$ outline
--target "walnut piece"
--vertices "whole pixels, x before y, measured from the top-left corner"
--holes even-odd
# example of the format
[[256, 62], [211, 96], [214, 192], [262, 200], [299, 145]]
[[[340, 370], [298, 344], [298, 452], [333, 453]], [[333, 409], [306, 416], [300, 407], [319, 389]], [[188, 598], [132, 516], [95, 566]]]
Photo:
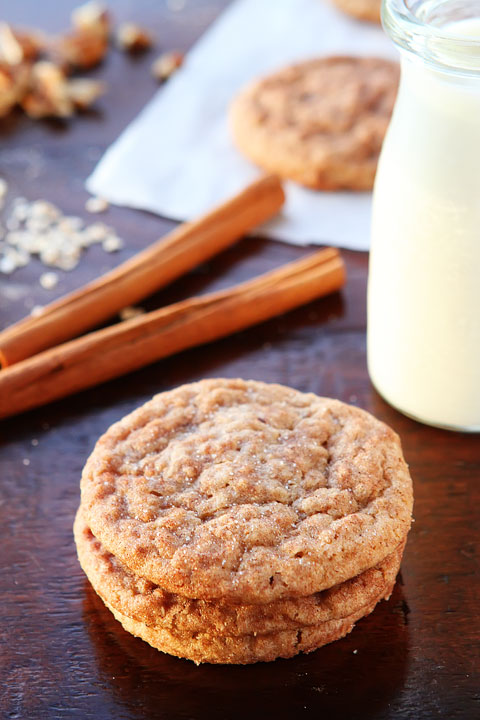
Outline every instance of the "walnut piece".
[[116, 43], [119, 48], [124, 51], [133, 54], [142, 52], [148, 50], [152, 45], [152, 37], [147, 31], [134, 23], [127, 22], [120, 25], [116, 32]]
[[154, 62], [151, 67], [151, 71], [154, 78], [159, 81], [162, 82], [168, 79], [183, 63], [184, 55], [177, 51], [172, 51], [161, 54]]
[[95, 33], [107, 39], [110, 32], [110, 16], [105, 6], [101, 3], [92, 0], [73, 10], [71, 17], [72, 26], [79, 32], [84, 33]]
[[101, 96], [106, 92], [106, 85], [102, 82], [85, 78], [75, 78], [67, 81], [67, 92], [74, 106], [79, 110], [86, 110]]
[[65, 75], [57, 65], [49, 61], [39, 61], [32, 66], [29, 90], [21, 101], [22, 107], [29, 116], [35, 118], [50, 117], [69, 117], [73, 114], [74, 108], [70, 95]]
[[19, 101], [20, 102], [28, 87], [30, 73], [29, 66], [23, 62], [14, 66], [0, 62], [0, 117], [7, 115]]
[[12, 29], [13, 34], [15, 39], [22, 49], [24, 61], [31, 62], [37, 59], [46, 51], [47, 45], [47, 37], [42, 33], [38, 31]]
[[72, 69], [78, 69], [87, 70], [99, 64], [104, 58], [108, 49], [108, 38], [104, 35], [100, 34], [95, 31], [79, 30], [75, 30], [58, 38], [54, 46], [53, 53], [66, 72]]
[[0, 61], [1, 61], [9, 65], [16, 65], [21, 63], [24, 59], [24, 55], [23, 50], [12, 29], [6, 22], [0, 22]]
[[39, 57], [40, 53], [45, 49], [46, 43], [45, 37], [41, 33], [28, 30], [18, 30], [13, 28], [5, 22], [0, 22], [0, 61], [11, 65], [15, 65], [25, 61], [32, 61]]

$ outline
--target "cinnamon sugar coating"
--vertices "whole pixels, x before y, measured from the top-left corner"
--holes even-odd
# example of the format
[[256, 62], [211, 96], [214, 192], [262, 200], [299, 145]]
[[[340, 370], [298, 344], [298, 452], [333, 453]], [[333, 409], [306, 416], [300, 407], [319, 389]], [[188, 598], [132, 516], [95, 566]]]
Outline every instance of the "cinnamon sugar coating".
[[256, 164], [268, 171], [315, 189], [333, 190], [342, 189], [367, 190], [372, 188], [379, 154], [395, 101], [399, 76], [398, 65], [385, 59], [334, 56], [316, 59], [292, 66], [256, 81], [239, 94], [232, 104], [230, 118], [234, 141], [239, 149]]
[[224, 636], [236, 636], [252, 634], [266, 634], [287, 629], [291, 630], [345, 618], [382, 597], [389, 595], [399, 569], [403, 550], [403, 545], [374, 568], [369, 569], [360, 575], [328, 590], [303, 598], [281, 600], [261, 605], [230, 605], [221, 600], [213, 601], [195, 600], [169, 593], [147, 580], [132, 573], [116, 558], [105, 550], [86, 525], [80, 507], [74, 526], [75, 539], [80, 563], [95, 590], [104, 601], [124, 615], [138, 622], [179, 634], [207, 633]]
[[159, 395], [109, 429], [99, 441], [87, 463], [81, 481], [84, 519], [103, 546], [131, 571], [170, 592], [192, 598], [242, 604], [267, 603], [280, 599], [308, 596], [353, 578], [381, 562], [404, 541], [411, 522], [412, 498], [411, 481], [396, 433], [367, 413], [343, 403], [279, 386], [249, 380], [204, 380]]

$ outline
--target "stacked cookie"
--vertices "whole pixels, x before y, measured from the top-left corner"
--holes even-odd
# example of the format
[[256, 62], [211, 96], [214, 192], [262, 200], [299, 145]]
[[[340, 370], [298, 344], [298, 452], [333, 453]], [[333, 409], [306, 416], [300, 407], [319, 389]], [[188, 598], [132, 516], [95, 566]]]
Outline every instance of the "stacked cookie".
[[411, 482], [396, 434], [366, 413], [342, 403], [276, 385], [240, 380], [207, 380], [163, 393], [106, 431], [88, 461], [82, 477], [82, 499], [74, 529], [80, 563], [97, 593], [126, 629], [162, 651], [199, 662], [250, 663], [308, 652], [348, 633], [358, 619], [371, 612], [378, 601], [391, 594], [411, 521], [412, 497]]

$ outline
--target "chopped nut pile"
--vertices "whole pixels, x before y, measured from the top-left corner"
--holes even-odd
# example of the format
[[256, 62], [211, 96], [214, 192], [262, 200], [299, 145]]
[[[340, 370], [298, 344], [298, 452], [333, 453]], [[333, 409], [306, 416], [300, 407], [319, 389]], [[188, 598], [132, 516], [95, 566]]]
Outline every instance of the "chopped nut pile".
[[[73, 270], [78, 264], [84, 250], [94, 244], [101, 244], [103, 251], [110, 253], [120, 250], [124, 244], [112, 228], [103, 223], [98, 222], [88, 225], [80, 217], [64, 215], [55, 205], [44, 200], [29, 201], [21, 197], [16, 197], [12, 202], [4, 216], [0, 229], [0, 273], [9, 274], [28, 264], [33, 256], [37, 256], [44, 265], [66, 271]], [[53, 289], [59, 280], [55, 272], [45, 272], [40, 279], [40, 283], [44, 289]], [[0, 208], [7, 191], [7, 186], [4, 180], [0, 178]], [[102, 201], [98, 198], [90, 198], [90, 201]]]
[[110, 27], [109, 16], [104, 6], [96, 2], [90, 2], [74, 10], [72, 17], [73, 31], [52, 39], [35, 31], [19, 31], [10, 27], [7, 23], [0, 23], [0, 117], [8, 114], [16, 105], [20, 105], [27, 115], [33, 118], [54, 117], [67, 118], [73, 116], [77, 110], [87, 110], [105, 91], [104, 83], [82, 78], [71, 79], [69, 75], [79, 69], [89, 69], [100, 62], [107, 52]]
[[[88, 70], [101, 63], [109, 50], [112, 31], [111, 17], [106, 7], [96, 0], [92, 0], [72, 11], [71, 20], [72, 28], [67, 32], [55, 37], [50, 37], [35, 30], [17, 30], [4, 22], [0, 22], [0, 117], [7, 115], [18, 105], [32, 118], [56, 117], [69, 118], [79, 111], [86, 111], [106, 90], [104, 83], [84, 78], [70, 78], [71, 73]], [[151, 35], [144, 29], [136, 24], [130, 22], [119, 25], [115, 33], [115, 45], [124, 51], [133, 54], [147, 50], [154, 44]], [[183, 57], [178, 51], [161, 55], [152, 67], [152, 73], [157, 80], [164, 81], [181, 65]]]

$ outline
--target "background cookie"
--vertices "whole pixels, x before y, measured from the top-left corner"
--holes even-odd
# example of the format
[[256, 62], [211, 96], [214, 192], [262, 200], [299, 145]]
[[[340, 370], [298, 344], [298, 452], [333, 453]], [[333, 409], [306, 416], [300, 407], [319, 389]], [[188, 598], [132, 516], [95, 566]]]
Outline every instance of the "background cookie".
[[404, 541], [411, 523], [412, 495], [411, 481], [398, 438], [391, 429], [357, 408], [278, 385], [239, 380], [206, 380], [162, 393], [115, 425], [99, 440], [82, 475], [82, 505], [86, 522], [104, 547], [132, 571], [168, 591], [188, 597], [245, 604], [271, 602], [281, 598], [307, 596], [345, 581], [380, 563]]
[[359, 19], [380, 23], [381, 21], [381, 0], [332, 0], [343, 11]]
[[309, 61], [283, 70], [255, 82], [238, 95], [231, 107], [230, 118], [233, 137], [238, 148], [250, 159], [264, 169], [312, 188], [328, 190], [343, 189], [367, 190], [372, 188], [379, 154], [392, 111], [397, 91], [399, 72], [397, 64], [383, 59], [352, 57], [327, 57]]

